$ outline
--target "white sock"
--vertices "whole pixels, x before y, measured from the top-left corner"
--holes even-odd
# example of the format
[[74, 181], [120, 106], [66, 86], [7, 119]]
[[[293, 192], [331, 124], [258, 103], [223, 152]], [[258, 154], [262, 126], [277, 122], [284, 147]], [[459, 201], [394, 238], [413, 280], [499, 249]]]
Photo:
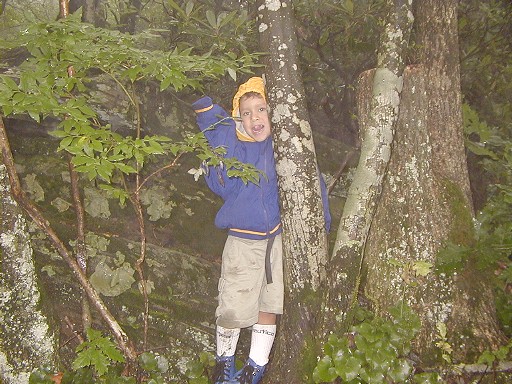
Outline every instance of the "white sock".
[[251, 344], [249, 356], [255, 363], [261, 366], [268, 364], [270, 352], [274, 341], [276, 332], [276, 325], [268, 325], [256, 324], [252, 326]]
[[240, 333], [240, 328], [235, 328], [231, 329], [222, 327], [217, 325], [216, 331], [217, 356], [233, 356], [235, 353]]

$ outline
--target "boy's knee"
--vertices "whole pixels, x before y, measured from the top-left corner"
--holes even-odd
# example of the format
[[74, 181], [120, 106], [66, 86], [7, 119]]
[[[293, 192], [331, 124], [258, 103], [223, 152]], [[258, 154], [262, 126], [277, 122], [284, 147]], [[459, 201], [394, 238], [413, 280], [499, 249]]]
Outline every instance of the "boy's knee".
[[216, 323], [218, 325], [225, 328], [246, 328], [258, 322], [258, 316], [249, 319], [241, 318], [239, 314], [234, 310], [227, 310], [223, 313], [219, 314], [217, 318]]

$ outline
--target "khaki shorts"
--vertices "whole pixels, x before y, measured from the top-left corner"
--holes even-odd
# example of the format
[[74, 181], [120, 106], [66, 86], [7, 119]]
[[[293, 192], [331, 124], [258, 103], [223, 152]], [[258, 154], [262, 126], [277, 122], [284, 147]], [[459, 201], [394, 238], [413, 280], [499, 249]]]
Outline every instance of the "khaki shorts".
[[216, 310], [217, 324], [226, 328], [244, 328], [254, 325], [258, 320], [258, 315], [260, 311], [269, 313], [282, 314], [284, 297], [283, 276], [282, 243], [281, 235], [277, 235], [273, 244], [270, 257], [273, 283], [266, 284], [265, 267], [265, 260], [267, 240], [252, 240], [229, 236], [226, 241], [222, 257], [222, 265], [218, 288], [219, 292], [219, 304]]

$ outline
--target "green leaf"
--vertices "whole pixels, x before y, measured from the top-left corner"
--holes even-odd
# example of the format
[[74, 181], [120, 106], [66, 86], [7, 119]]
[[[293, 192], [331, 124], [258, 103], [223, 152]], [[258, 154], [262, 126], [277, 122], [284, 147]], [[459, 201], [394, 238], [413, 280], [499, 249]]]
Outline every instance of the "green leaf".
[[111, 360], [117, 362], [124, 362], [125, 360], [124, 356], [110, 340], [106, 339], [104, 339], [104, 340], [101, 344], [101, 349], [106, 356]]
[[14, 108], [12, 106], [8, 105], [4, 105], [2, 106], [3, 114], [6, 116], [8, 116], [13, 112]]
[[212, 28], [217, 29], [218, 25], [217, 26], [217, 21], [214, 12], [211, 10], [207, 10], [206, 13], [206, 17], [208, 22]]
[[438, 373], [422, 373], [414, 375], [414, 383], [419, 384], [436, 384], [441, 382], [440, 378]]
[[147, 352], [143, 352], [145, 353], [140, 354], [138, 358], [142, 368], [147, 371], [154, 371], [158, 370], [158, 361], [153, 353]]
[[333, 366], [331, 358], [328, 356], [324, 356], [317, 364], [313, 372], [313, 379], [315, 383], [330, 382], [334, 381], [338, 376], [334, 367]]
[[344, 381], [349, 382], [354, 379], [358, 376], [362, 368], [362, 364], [361, 360], [354, 356], [350, 356], [342, 361], [338, 362], [337, 363], [335, 359], [335, 366], [337, 375]]
[[209, 382], [208, 378], [203, 376], [202, 377], [194, 378], [193, 378], [189, 380], [189, 384], [208, 384]]
[[363, 371], [361, 375], [361, 378], [367, 382], [371, 384], [375, 383], [376, 384], [385, 383], [384, 374], [382, 371], [373, 371], [369, 370], [371, 371]]
[[[202, 351], [199, 355], [199, 359], [202, 364], [206, 366], [214, 367], [216, 363], [215, 358], [213, 354], [209, 352]], [[172, 295], [172, 290], [171, 293]]]
[[124, 357], [109, 339], [101, 336], [101, 332], [91, 329], [87, 329], [87, 341], [81, 344], [77, 348], [77, 356], [72, 365], [73, 369], [77, 370], [81, 368], [92, 367], [95, 369], [99, 376], [103, 376], [108, 370], [111, 361], [124, 362]]
[[167, 76], [161, 81], [160, 86], [160, 91], [163, 91], [169, 87], [172, 81], [173, 80], [171, 76]]
[[73, 136], [69, 136], [69, 131], [66, 132], [66, 131], [58, 129], [52, 131], [50, 131], [49, 134], [54, 137], [59, 138], [70, 138], [70, 143], [73, 138]]
[[194, 2], [192, 1], [188, 1], [185, 8], [185, 14], [188, 16], [190, 16], [193, 10], [194, 6]]
[[341, 7], [349, 14], [352, 15], [354, 11], [354, 5], [352, 0], [345, 0], [341, 3]]
[[326, 28], [322, 33], [319, 39], [319, 45], [322, 46], [326, 43], [330, 35], [330, 33], [329, 28]]
[[138, 172], [131, 166], [127, 165], [123, 163], [115, 163], [115, 167], [125, 174], [130, 174]]
[[410, 375], [412, 371], [412, 367], [411, 366], [406, 359], [399, 359], [393, 365], [389, 371], [388, 374], [394, 382], [398, 383], [405, 382]]
[[433, 266], [431, 263], [423, 261], [415, 261], [412, 267], [416, 274], [416, 275], [421, 276], [426, 276], [430, 273]]
[[188, 361], [186, 365], [187, 369], [185, 374], [188, 378], [193, 379], [199, 378], [203, 376], [204, 370], [204, 366], [199, 361], [195, 360], [190, 360], [192, 361]]
[[90, 143], [91, 148], [96, 151], [98, 152], [102, 152], [103, 150], [103, 146], [102, 141], [98, 140], [91, 140]]
[[477, 363], [480, 364], [486, 364], [490, 366], [495, 362], [496, 358], [493, 353], [492, 353], [489, 351], [484, 351], [478, 359]]
[[129, 78], [132, 83], [135, 82], [135, 81], [141, 72], [142, 70], [142, 68], [138, 65], [128, 69], [123, 73]]
[[165, 152], [161, 144], [154, 140], [148, 140], [148, 146], [144, 149], [146, 153], [151, 154], [162, 154]]
[[50, 378], [53, 373], [51, 369], [43, 367], [44, 368], [38, 368], [32, 371], [29, 378], [29, 384], [54, 384], [55, 382], [51, 379]]
[[72, 364], [72, 369], [77, 370], [81, 368], [87, 367], [91, 365], [92, 361], [89, 350], [84, 352], [80, 352]]
[[90, 164], [94, 164], [96, 160], [87, 156], [81, 155], [77, 155], [73, 157], [72, 160], [73, 165], [78, 166], [79, 166]]
[[107, 182], [108, 182], [111, 180], [112, 174], [112, 168], [104, 164], [99, 164], [101, 165], [97, 166], [96, 171], [99, 177], [100, 177]]
[[463, 246], [459, 246], [452, 243], [448, 243], [444, 248], [439, 251], [436, 260], [436, 269], [440, 272], [448, 273], [453, 272], [462, 267], [464, 262], [469, 256], [469, 249]]
[[498, 157], [493, 151], [489, 149], [482, 143], [476, 143], [469, 140], [466, 140], [465, 144], [467, 149], [468, 149], [473, 153], [479, 156], [487, 156], [497, 161]]
[[17, 84], [16, 83], [11, 77], [3, 75], [0, 76], [0, 77], [8, 88], [13, 91], [17, 91], [19, 89]]
[[36, 111], [30, 110], [28, 112], [29, 116], [37, 122], [40, 123], [41, 119], [40, 113]]
[[[59, 145], [59, 149], [66, 149], [72, 142], [74, 138], [71, 136], [65, 136], [61, 141]], [[56, 132], [61, 132], [66, 135], [68, 135], [67, 134], [61, 131], [53, 131]]]

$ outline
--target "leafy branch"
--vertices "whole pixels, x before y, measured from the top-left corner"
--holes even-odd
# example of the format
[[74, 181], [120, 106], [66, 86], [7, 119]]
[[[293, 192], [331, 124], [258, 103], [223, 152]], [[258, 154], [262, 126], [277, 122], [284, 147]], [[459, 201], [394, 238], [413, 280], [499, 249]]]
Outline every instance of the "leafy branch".
[[[162, 92], [171, 86], [176, 91], [186, 88], [198, 88], [202, 78], [223, 76], [225, 72], [234, 73], [233, 68], [248, 72], [253, 63], [252, 55], [237, 58], [233, 56], [213, 57], [209, 55], [192, 55], [192, 49], [169, 52], [144, 50], [139, 47], [138, 40], [152, 38], [150, 33], [132, 36], [81, 23], [76, 15], [50, 23], [33, 25], [11, 45], [25, 48], [31, 56], [12, 72], [0, 75], [0, 111], [3, 116], [28, 115], [38, 122], [48, 117], [56, 117], [61, 121], [52, 135], [60, 139], [59, 150], [70, 154], [71, 171], [84, 175], [90, 181], [99, 181], [99, 186], [124, 203], [128, 198], [134, 206], [140, 227], [141, 255], [136, 264], [145, 298], [147, 319], [147, 295], [142, 268], [145, 251], [144, 217], [139, 196], [141, 189], [155, 173], [140, 181], [140, 176], [145, 164], [157, 156], [175, 156], [165, 170], [178, 166], [177, 160], [186, 153], [193, 153], [208, 165], [217, 165], [223, 162], [245, 177], [245, 165], [233, 159], [222, 159], [223, 149], [209, 149], [202, 134], [190, 136], [181, 143], [176, 143], [163, 136], [141, 135], [139, 102], [134, 90], [136, 82], [158, 81]], [[131, 343], [108, 310], [80, 266], [41, 213], [28, 199], [21, 189], [2, 120], [0, 140], [4, 162], [7, 166], [14, 196], [34, 220], [47, 234], [56, 248], [74, 272], [88, 297], [112, 330], [118, 343], [129, 362], [135, 361], [136, 353]], [[135, 137], [121, 135], [113, 131], [109, 124], [102, 124], [95, 109], [89, 85], [95, 80], [100, 81], [96, 73], [106, 73], [119, 86], [136, 112], [134, 117]], [[130, 186], [124, 176], [135, 174], [135, 187]], [[7, 49], [11, 43], [1, 42], [0, 48]], [[248, 167], [250, 180], [256, 178]], [[78, 197], [79, 191], [75, 188], [73, 192]], [[71, 67], [73, 76], [69, 76]]]

